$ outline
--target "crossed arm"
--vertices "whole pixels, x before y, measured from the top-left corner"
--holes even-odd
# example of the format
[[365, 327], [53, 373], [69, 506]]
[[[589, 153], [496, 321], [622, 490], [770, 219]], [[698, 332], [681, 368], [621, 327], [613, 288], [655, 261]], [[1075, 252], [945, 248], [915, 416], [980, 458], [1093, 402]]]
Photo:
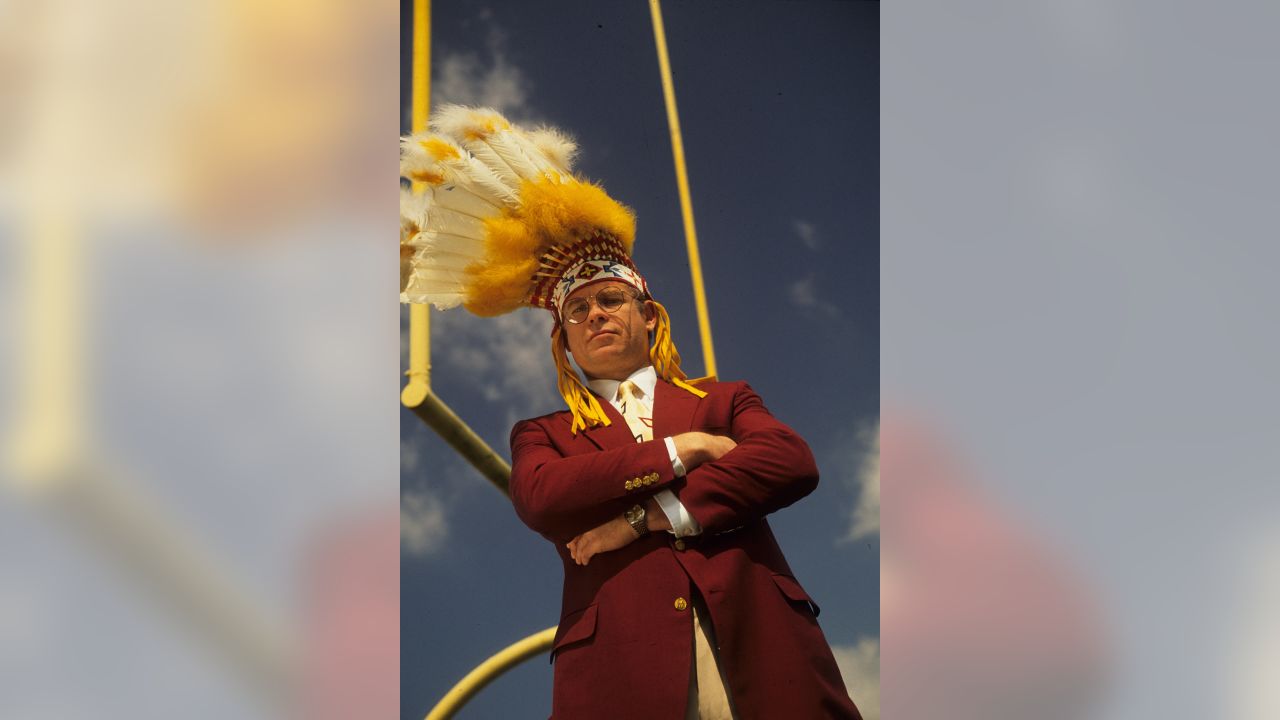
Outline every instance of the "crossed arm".
[[[580, 565], [586, 565], [594, 554], [620, 549], [639, 537], [625, 518], [620, 516], [575, 537], [566, 544], [574, 560]], [[678, 456], [688, 472], [703, 464], [717, 460], [736, 447], [737, 443], [728, 437], [700, 432], [688, 432], [672, 437]], [[671, 529], [670, 521], [659, 505], [655, 497], [651, 494], [640, 503], [645, 509], [646, 527], [651, 532], [664, 532]]]
[[[526, 524], [558, 544], [565, 544], [576, 561], [584, 565], [595, 554], [621, 548], [637, 537], [621, 513], [635, 503], [644, 503], [649, 530], [662, 531], [670, 527], [651, 494], [670, 488], [708, 534], [737, 528], [794, 502], [816, 488], [818, 473], [809, 447], [794, 431], [774, 418], [747, 384], [737, 385], [728, 419], [728, 436], [694, 431], [672, 437], [687, 474], [681, 482], [674, 476], [662, 439], [598, 452], [564, 457], [552, 444], [545, 430], [531, 420], [516, 426], [512, 439], [513, 452], [512, 497], [517, 513]], [[623, 492], [620, 479], [651, 470], [659, 479], [641, 495]]]

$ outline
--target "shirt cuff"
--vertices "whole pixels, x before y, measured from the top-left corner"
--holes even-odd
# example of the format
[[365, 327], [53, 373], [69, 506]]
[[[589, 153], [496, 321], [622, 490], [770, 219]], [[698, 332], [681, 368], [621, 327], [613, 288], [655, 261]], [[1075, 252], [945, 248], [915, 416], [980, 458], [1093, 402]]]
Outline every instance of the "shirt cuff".
[[[671, 533], [678, 537], [684, 537], [702, 534], [702, 528], [671, 490], [663, 490], [653, 495], [671, 524]], [[683, 477], [686, 473], [685, 467], [678, 457], [672, 438], [666, 437], [665, 441], [676, 477]]]
[[684, 537], [701, 534], [702, 530], [700, 525], [692, 517], [684, 506], [669, 489], [657, 492], [654, 496], [663, 512], [667, 517], [672, 527], [668, 532], [678, 537]]
[[685, 476], [687, 472], [685, 467], [679, 457], [672, 437], [666, 437], [664, 439], [672, 465], [674, 473], [677, 477], [681, 477]]

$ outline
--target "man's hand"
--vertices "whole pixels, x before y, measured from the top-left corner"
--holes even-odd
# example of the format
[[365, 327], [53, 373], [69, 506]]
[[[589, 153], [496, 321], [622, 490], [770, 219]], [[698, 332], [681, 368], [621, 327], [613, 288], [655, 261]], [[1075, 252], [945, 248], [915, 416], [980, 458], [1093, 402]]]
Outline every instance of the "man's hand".
[[[567, 545], [573, 559], [580, 565], [587, 565], [592, 555], [619, 549], [638, 539], [634, 530], [624, 517], [618, 517], [574, 538]], [[664, 532], [671, 529], [671, 523], [654, 497], [650, 496], [643, 501], [646, 513], [646, 525], [650, 532]]]
[[585, 566], [595, 554], [616, 550], [626, 546], [638, 538], [634, 530], [622, 515], [576, 537], [566, 545], [576, 563]]
[[675, 445], [677, 454], [687, 471], [691, 471], [696, 467], [706, 462], [713, 462], [735, 448], [738, 444], [728, 436], [714, 435], [702, 432], [695, 431], [672, 436], [672, 440]]

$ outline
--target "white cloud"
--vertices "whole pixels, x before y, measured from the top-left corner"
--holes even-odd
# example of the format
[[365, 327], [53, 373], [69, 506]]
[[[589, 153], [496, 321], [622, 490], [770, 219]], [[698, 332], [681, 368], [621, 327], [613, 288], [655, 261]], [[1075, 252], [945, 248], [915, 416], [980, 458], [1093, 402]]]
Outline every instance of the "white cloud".
[[821, 244], [817, 234], [815, 226], [807, 221], [797, 219], [793, 221], [793, 228], [799, 238], [806, 248], [812, 251], [817, 251]]
[[839, 317], [841, 312], [838, 307], [818, 296], [816, 276], [812, 274], [791, 284], [788, 288], [788, 297], [793, 306], [805, 310], [816, 310], [832, 317]]
[[[412, 556], [423, 557], [433, 554], [443, 546], [448, 534], [448, 526], [444, 503], [432, 493], [424, 489], [403, 490], [400, 499], [400, 528], [402, 552]], [[400, 459], [402, 483], [416, 472], [421, 460], [420, 444], [400, 441]]]
[[555, 383], [556, 374], [550, 352], [551, 315], [541, 310], [524, 309], [495, 318], [480, 318], [461, 310], [433, 313], [433, 360], [443, 364], [480, 389], [486, 398], [502, 407], [513, 420], [543, 414], [560, 408], [562, 404]]
[[400, 445], [400, 472], [402, 485], [407, 477], [411, 477], [417, 469], [420, 459], [420, 449], [419, 445], [401, 440]]
[[432, 494], [421, 490], [411, 490], [401, 494], [400, 527], [402, 551], [408, 554], [421, 557], [429, 555], [441, 548], [448, 533], [448, 526], [442, 502]]
[[832, 645], [832, 650], [850, 695], [858, 707], [864, 720], [880, 720], [880, 650], [878, 638], [860, 637], [856, 645], [850, 646]]
[[504, 51], [506, 33], [490, 21], [490, 32], [481, 55], [475, 52], [445, 54], [437, 63], [437, 73], [432, 86], [432, 104], [437, 105], [451, 103], [492, 107], [518, 121], [528, 111], [527, 98], [532, 85], [523, 72], [505, 59]]
[[862, 448], [862, 457], [857, 463], [853, 479], [853, 483], [859, 492], [859, 499], [853, 513], [851, 527], [848, 539], [853, 540], [879, 533], [880, 529], [880, 449], [879, 422], [864, 428], [858, 433], [857, 447]]
[[814, 276], [810, 276], [794, 283], [788, 288], [789, 296], [793, 304], [800, 307], [811, 307], [817, 303], [815, 280]]
[[[485, 398], [502, 407], [511, 425], [518, 420], [559, 409], [562, 404], [555, 382], [556, 374], [550, 353], [551, 316], [542, 310], [524, 309], [494, 318], [480, 318], [458, 308], [445, 311], [431, 310], [431, 361], [434, 368], [456, 373], [461, 380], [477, 388]], [[401, 326], [401, 369], [408, 369], [409, 312], [403, 311]], [[440, 389], [438, 376], [433, 375], [433, 387]]]

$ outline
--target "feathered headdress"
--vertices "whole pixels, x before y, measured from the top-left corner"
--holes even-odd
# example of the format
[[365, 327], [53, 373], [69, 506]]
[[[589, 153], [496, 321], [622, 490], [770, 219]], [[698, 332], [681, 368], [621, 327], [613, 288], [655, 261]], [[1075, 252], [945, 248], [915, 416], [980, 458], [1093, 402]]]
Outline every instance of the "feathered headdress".
[[[479, 316], [495, 316], [526, 306], [546, 308], [555, 315], [551, 350], [557, 367], [559, 389], [573, 415], [573, 430], [610, 423], [595, 397], [586, 389], [570, 365], [565, 352], [560, 307], [566, 297], [580, 286], [606, 278], [628, 282], [648, 297], [648, 287], [630, 257], [635, 235], [635, 215], [594, 184], [575, 177], [570, 170], [576, 144], [560, 132], [549, 127], [525, 132], [491, 109], [455, 106], [444, 106], [430, 121], [431, 132], [402, 138], [400, 175], [415, 184], [401, 193], [401, 302], [435, 304], [440, 310], [461, 305]], [[671, 341], [669, 315], [656, 301], [658, 322], [649, 356], [660, 377], [701, 396], [706, 394], [685, 383], [679, 355]]]

